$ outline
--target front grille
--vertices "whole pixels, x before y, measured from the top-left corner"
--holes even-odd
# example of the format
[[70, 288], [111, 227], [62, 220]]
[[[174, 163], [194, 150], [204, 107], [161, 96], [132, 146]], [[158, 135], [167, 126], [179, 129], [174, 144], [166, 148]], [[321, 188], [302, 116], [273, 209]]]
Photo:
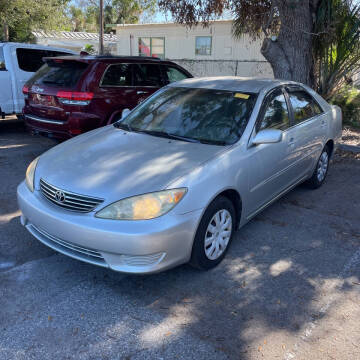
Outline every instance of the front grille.
[[41, 192], [46, 199], [59, 206], [63, 208], [71, 211], [82, 212], [89, 212], [93, 210], [100, 204], [103, 202], [103, 199], [96, 198], [77, 194], [67, 191], [58, 188], [48, 183], [42, 179], [40, 179], [40, 186]]
[[29, 224], [26, 226], [29, 231], [32, 234], [39, 240], [46, 245], [61, 253], [74, 258], [80, 260], [97, 265], [105, 267], [109, 267], [108, 266], [101, 254], [97, 251], [87, 248], [71, 243], [49, 234], [44, 230], [31, 224]]

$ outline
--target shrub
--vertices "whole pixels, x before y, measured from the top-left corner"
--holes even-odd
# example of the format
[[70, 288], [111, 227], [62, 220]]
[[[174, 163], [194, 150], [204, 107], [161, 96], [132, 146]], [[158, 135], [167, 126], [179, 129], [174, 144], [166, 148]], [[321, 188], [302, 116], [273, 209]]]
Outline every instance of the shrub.
[[330, 99], [330, 103], [338, 106], [342, 109], [343, 115], [343, 124], [346, 125], [358, 128], [360, 128], [360, 90], [355, 87], [345, 87], [337, 94]]

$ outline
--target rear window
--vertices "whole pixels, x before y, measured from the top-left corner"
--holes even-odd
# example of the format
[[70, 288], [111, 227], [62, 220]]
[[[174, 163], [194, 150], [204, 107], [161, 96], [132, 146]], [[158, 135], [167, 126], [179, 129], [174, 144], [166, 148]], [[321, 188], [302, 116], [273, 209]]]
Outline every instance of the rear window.
[[53, 57], [70, 55], [69, 53], [57, 51], [49, 50], [32, 49], [26, 48], [17, 48], [16, 51], [18, 63], [20, 69], [26, 72], [36, 72], [44, 63], [42, 59], [45, 57]]
[[59, 87], [74, 88], [89, 65], [86, 63], [74, 61], [65, 61], [61, 62], [49, 61], [44, 65], [40, 69], [27, 83], [28, 86], [35, 85], [41, 85]]
[[294, 121], [296, 125], [304, 121], [322, 113], [323, 111], [313, 98], [307, 92], [300, 90], [295, 91], [289, 91], [289, 98], [293, 109], [294, 117]]

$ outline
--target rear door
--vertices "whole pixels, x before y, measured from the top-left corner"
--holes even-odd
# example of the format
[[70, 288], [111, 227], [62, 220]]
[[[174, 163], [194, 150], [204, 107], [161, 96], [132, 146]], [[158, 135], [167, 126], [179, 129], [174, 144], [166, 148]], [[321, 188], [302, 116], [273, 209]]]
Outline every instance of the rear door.
[[17, 65], [14, 70], [16, 73], [16, 85], [14, 93], [14, 100], [15, 112], [20, 113], [24, 105], [24, 99], [22, 89], [26, 82], [44, 65], [43, 58], [48, 57], [71, 55], [68, 53], [59, 51], [38, 49], [36, 48], [27, 48], [17, 47], [13, 55], [17, 61], [13, 61]]
[[290, 154], [293, 160], [292, 164], [294, 167], [292, 171], [296, 174], [299, 179], [312, 170], [319, 156], [323, 146], [324, 140], [324, 135], [326, 132], [327, 122], [327, 118], [320, 106], [316, 101], [306, 90], [299, 86], [291, 86], [287, 88], [287, 96], [289, 100], [291, 110], [293, 114], [291, 131], [292, 144], [289, 148]]
[[136, 90], [133, 84], [133, 65], [129, 63], [106, 64], [104, 72], [99, 84], [99, 88], [96, 91], [96, 96], [95, 96], [98, 106], [98, 108], [104, 111], [104, 117], [108, 123], [113, 122], [119, 119], [123, 110], [127, 108], [130, 109], [134, 108], [137, 104], [137, 100], [138, 98]]
[[146, 64], [134, 64], [133, 67], [134, 85], [136, 88], [136, 104], [140, 103], [163, 86], [165, 85], [165, 81], [164, 81], [160, 67], [160, 64], [156, 64], [150, 63], [151, 64], [144, 63]]
[[3, 46], [0, 46], [0, 85], [1, 83], [0, 92], [0, 102], [1, 112], [6, 113], [4, 114], [9, 114], [14, 112], [14, 106], [11, 79], [9, 68], [8, 68], [10, 64], [6, 64], [10, 59], [5, 60], [5, 54], [4, 56]]

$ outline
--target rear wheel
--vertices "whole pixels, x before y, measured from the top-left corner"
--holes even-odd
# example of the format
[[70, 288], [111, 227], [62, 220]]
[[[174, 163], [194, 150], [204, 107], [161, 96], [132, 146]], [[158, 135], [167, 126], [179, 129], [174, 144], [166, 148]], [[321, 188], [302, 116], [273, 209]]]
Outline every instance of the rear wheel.
[[323, 150], [321, 154], [313, 174], [311, 178], [306, 182], [306, 185], [313, 189], [319, 188], [324, 182], [326, 178], [328, 171], [329, 167], [330, 155], [330, 150], [328, 146], [326, 145]]
[[233, 236], [235, 225], [235, 210], [231, 201], [225, 197], [218, 197], [209, 205], [202, 218], [195, 236], [190, 264], [193, 266], [203, 270], [211, 269], [220, 263], [225, 256]]

